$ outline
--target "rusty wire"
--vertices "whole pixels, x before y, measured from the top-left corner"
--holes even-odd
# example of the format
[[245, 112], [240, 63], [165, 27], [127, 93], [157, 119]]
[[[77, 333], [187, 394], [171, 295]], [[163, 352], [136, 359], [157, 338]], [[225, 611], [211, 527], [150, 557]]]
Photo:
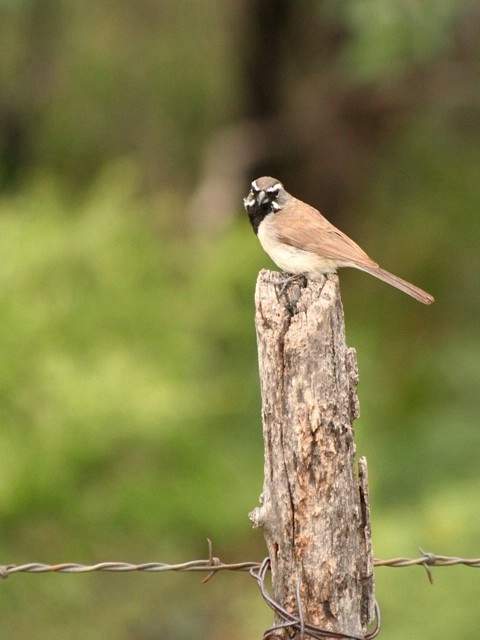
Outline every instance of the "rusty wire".
[[[203, 581], [207, 581], [217, 573], [221, 571], [259, 571], [263, 563], [253, 561], [241, 562], [228, 564], [213, 556], [211, 540], [208, 540], [209, 555], [207, 559], [194, 560], [176, 564], [170, 564], [158, 562], [150, 562], [138, 564], [126, 562], [103, 562], [89, 565], [77, 563], [47, 564], [43, 563], [30, 563], [18, 565], [12, 564], [0, 565], [0, 577], [5, 578], [18, 573], [82, 573], [98, 571], [121, 572], [164, 572], [168, 571], [185, 572], [209, 572]], [[462, 565], [474, 568], [480, 568], [480, 558], [465, 558], [440, 555], [420, 550], [421, 555], [416, 558], [397, 557], [386, 560], [380, 559], [375, 559], [373, 564], [377, 567], [385, 566], [395, 568], [400, 568], [418, 565], [424, 567], [431, 581], [430, 567], [444, 567], [456, 565]]]
[[[374, 629], [363, 636], [323, 628], [307, 622], [304, 617], [298, 583], [296, 591], [297, 613], [290, 613], [270, 596], [264, 584], [266, 573], [270, 567], [270, 561], [267, 557], [262, 563], [251, 561], [226, 564], [213, 555], [212, 542], [208, 538], [208, 558], [175, 564], [152, 562], [137, 564], [125, 562], [103, 562], [91, 565], [73, 563], [51, 564], [37, 563], [0, 565], [0, 578], [5, 578], [18, 573], [83, 573], [97, 571], [124, 572], [164, 572], [168, 571], [187, 572], [208, 572], [201, 582], [205, 583], [220, 571], [247, 571], [256, 580], [265, 601], [281, 622], [265, 631], [262, 640], [284, 640], [277, 632], [287, 629], [297, 632], [296, 638], [303, 640], [308, 637], [317, 640], [332, 638], [339, 640], [373, 640], [380, 632], [380, 611], [377, 603], [375, 603], [375, 613], [376, 625]], [[374, 559], [375, 567], [385, 566], [395, 568], [414, 566], [421, 566], [426, 570], [429, 581], [433, 582], [431, 567], [442, 567], [460, 565], [480, 569], [480, 558], [464, 558], [439, 555], [419, 549], [421, 554], [418, 558], [395, 557], [388, 560]]]

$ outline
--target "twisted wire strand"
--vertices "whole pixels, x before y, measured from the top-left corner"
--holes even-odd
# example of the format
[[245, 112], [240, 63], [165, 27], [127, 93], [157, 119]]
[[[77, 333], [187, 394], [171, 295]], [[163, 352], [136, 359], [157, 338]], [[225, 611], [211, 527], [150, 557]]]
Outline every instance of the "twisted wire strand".
[[[67, 563], [51, 564], [33, 562], [19, 565], [13, 564], [0, 565], [0, 577], [5, 578], [18, 573], [82, 573], [98, 571], [123, 572], [155, 572], [178, 571], [206, 572], [210, 573], [203, 581], [207, 581], [220, 571], [259, 571], [263, 563], [252, 561], [233, 563], [223, 563], [220, 559], [213, 556], [210, 541], [209, 542], [209, 559], [202, 559], [173, 564], [158, 562], [150, 562], [137, 564], [128, 562], [102, 562], [94, 564]], [[439, 555], [421, 550], [421, 554], [418, 558], [397, 557], [389, 559], [374, 559], [374, 567], [384, 567], [401, 568], [413, 566], [423, 566], [428, 572], [431, 567], [447, 567], [457, 565], [461, 565], [472, 568], [480, 568], [480, 557], [473, 558]]]

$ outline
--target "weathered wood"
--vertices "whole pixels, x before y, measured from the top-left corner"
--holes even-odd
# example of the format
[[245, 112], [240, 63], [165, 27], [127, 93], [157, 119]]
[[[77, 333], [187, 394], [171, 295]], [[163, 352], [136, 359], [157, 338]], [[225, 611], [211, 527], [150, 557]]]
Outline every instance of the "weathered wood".
[[[256, 298], [256, 322], [262, 402], [262, 411], [265, 454], [264, 486], [260, 506], [250, 514], [253, 525], [263, 529], [271, 561], [273, 597], [290, 612], [297, 611], [296, 589], [299, 584], [304, 620], [328, 629], [362, 635], [373, 615], [373, 562], [370, 532], [366, 461], [360, 460], [360, 479], [356, 473], [353, 421], [360, 414], [356, 390], [358, 376], [355, 351], [346, 347], [343, 314], [337, 276], [331, 275], [318, 282], [298, 281], [287, 285], [283, 293], [277, 284], [281, 274], [262, 270], [257, 281]], [[282, 630], [283, 637], [288, 637], [290, 632]]]

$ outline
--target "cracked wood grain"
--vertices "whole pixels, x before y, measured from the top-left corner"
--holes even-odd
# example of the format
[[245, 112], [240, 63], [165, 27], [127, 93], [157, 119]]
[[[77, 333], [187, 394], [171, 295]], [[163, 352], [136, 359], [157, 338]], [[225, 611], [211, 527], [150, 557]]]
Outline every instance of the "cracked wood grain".
[[256, 292], [256, 319], [265, 455], [264, 484], [261, 505], [249, 514], [254, 526], [263, 529], [271, 561], [273, 597], [290, 612], [296, 611], [296, 588], [299, 583], [305, 620], [330, 629], [362, 635], [373, 615], [373, 559], [371, 547], [366, 460], [359, 461], [360, 475], [356, 471], [353, 421], [360, 414], [356, 390], [358, 375], [355, 350], [346, 347], [343, 314], [337, 276], [330, 275], [317, 282], [299, 280], [287, 285], [284, 292], [274, 284], [282, 276], [277, 273], [262, 270], [258, 278]]

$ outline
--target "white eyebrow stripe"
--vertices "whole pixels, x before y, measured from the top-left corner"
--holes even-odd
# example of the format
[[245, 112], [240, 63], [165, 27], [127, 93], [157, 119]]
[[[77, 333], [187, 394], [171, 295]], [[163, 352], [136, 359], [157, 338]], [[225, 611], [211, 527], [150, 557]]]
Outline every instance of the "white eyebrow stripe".
[[253, 189], [257, 191], [261, 191], [260, 190], [256, 182], [256, 180], [255, 180], [251, 183], [253, 188]]
[[281, 188], [283, 188], [283, 186], [281, 183], [277, 182], [276, 184], [271, 187], [267, 188], [266, 191], [270, 193], [277, 191]]

